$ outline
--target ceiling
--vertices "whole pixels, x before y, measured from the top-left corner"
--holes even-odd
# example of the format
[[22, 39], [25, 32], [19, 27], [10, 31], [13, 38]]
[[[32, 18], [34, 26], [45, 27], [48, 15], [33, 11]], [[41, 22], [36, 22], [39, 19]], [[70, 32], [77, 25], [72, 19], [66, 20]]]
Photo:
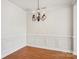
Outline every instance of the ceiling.
[[[40, 5], [41, 9], [43, 7], [50, 8], [54, 8], [51, 6], [58, 6], [71, 5], [72, 4], [74, 0], [40, 0]], [[10, 2], [15, 4], [20, 7], [26, 10], [27, 9], [36, 9], [37, 7], [37, 1], [39, 0], [9, 0]]]

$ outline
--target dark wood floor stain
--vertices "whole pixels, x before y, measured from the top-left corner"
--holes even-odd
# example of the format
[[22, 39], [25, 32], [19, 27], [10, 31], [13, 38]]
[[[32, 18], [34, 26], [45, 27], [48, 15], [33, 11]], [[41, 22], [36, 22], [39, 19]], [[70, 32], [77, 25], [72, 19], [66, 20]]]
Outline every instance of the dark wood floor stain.
[[70, 53], [68, 53], [57, 51], [50, 50], [38, 48], [27, 46], [11, 54], [4, 58], [2, 59], [76, 59], [78, 58], [74, 55]]

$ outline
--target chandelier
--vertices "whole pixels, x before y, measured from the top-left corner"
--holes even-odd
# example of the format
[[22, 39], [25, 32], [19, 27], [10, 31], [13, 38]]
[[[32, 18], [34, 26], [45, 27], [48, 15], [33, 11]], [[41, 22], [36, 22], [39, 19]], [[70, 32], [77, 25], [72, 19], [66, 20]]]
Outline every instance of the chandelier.
[[[38, 1], [38, 7], [34, 12], [33, 10], [32, 20], [34, 21], [38, 21], [38, 23], [41, 19], [42, 21], [46, 20], [46, 18], [45, 11], [43, 11], [41, 10], [45, 8], [40, 9], [42, 8], [39, 8], [39, 0]], [[42, 12], [41, 13], [41, 11], [42, 11]]]

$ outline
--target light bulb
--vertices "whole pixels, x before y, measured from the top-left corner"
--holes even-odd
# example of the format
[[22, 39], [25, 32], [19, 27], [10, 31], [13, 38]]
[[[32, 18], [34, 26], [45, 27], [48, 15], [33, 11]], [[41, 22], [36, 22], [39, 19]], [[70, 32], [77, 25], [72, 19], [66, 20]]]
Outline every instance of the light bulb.
[[45, 13], [45, 11], [42, 12]]
[[40, 12], [39, 8], [37, 11], [38, 12]]
[[35, 13], [35, 11], [32, 11], [32, 13]]
[[46, 15], [44, 14], [43, 13], [42, 20], [43, 22], [46, 18]]
[[35, 21], [36, 21], [36, 19], [35, 15], [32, 15], [32, 20]]

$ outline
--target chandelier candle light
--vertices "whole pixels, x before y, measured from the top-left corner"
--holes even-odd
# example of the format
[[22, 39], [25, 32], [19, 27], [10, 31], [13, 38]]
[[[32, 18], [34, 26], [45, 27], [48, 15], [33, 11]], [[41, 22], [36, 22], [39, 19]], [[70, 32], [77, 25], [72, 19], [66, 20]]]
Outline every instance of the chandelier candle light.
[[[41, 19], [42, 21], [46, 20], [46, 15], [45, 15], [45, 11], [42, 11], [42, 9], [41, 8], [39, 8], [39, 0], [38, 0], [38, 8], [36, 9], [36, 11], [33, 11], [32, 19], [33, 21], [38, 21], [39, 22]], [[41, 12], [42, 11], [42, 12]]]

